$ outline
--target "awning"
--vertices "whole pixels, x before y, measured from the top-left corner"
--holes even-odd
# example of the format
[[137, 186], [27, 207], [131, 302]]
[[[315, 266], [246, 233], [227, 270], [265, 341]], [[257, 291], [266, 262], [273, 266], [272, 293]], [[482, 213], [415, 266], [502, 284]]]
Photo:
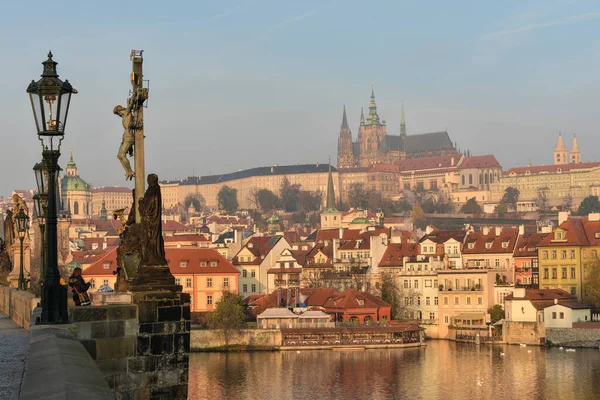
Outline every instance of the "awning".
[[504, 319], [502, 319], [498, 321], [493, 324], [493, 326], [502, 326], [503, 324]]
[[485, 319], [485, 315], [482, 313], [467, 313], [463, 314], [459, 314], [452, 317], [455, 319], [466, 319], [470, 320], [477, 319]]

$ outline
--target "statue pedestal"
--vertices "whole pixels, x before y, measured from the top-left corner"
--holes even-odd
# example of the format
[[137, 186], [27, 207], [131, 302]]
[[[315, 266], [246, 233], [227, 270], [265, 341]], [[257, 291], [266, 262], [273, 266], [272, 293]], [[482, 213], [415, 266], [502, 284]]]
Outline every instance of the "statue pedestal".
[[[20, 241], [18, 240], [11, 246], [11, 250], [13, 257], [13, 268], [9, 275], [7, 279], [9, 286], [14, 287], [18, 287], [18, 281], [20, 273]], [[24, 275], [26, 281], [30, 281], [30, 266], [31, 250], [29, 244], [29, 240], [24, 240], [23, 245]]]
[[182, 288], [181, 285], [175, 285], [175, 279], [171, 273], [169, 267], [165, 265], [149, 266], [151, 265], [143, 265], [138, 268], [137, 276], [132, 281], [128, 288], [133, 292], [165, 291], [176, 292], [181, 292]]

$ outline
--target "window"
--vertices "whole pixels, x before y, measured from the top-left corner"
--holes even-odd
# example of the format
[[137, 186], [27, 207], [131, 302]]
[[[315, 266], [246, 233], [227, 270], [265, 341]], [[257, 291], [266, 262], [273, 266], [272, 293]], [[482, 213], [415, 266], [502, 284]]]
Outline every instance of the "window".
[[576, 288], [577, 287], [571, 287], [570, 290], [570, 292], [572, 296], [576, 296], [577, 295]]
[[575, 250], [570, 250], [570, 257], [568, 258], [574, 259], [575, 257]]
[[549, 279], [549, 270], [548, 268], [544, 268], [544, 279]]
[[192, 278], [186, 278], [186, 288], [191, 288], [192, 286]]
[[552, 250], [551, 254], [551, 258], [553, 259], [557, 259], [557, 252], [556, 250]]
[[478, 296], [477, 300], [477, 304], [479, 305], [483, 305], [483, 298], [482, 296]]
[[207, 305], [212, 305], [213, 303], [213, 299], [212, 295], [207, 295]]
[[467, 305], [471, 305], [471, 298], [469, 295], [466, 299], [466, 303]]
[[418, 286], [418, 280], [414, 280], [414, 288], [417, 289], [418, 289], [419, 284]]
[[496, 258], [498, 259], [495, 259], [495, 267], [500, 267], [500, 259]]
[[571, 269], [570, 273], [571, 271], [570, 277], [571, 275], [571, 279], [576, 279], [576, 270], [575, 268], [571, 268]]
[[435, 298], [434, 296], [434, 305], [435, 305], [437, 306], [439, 302], [438, 299], [437, 295]]
[[556, 312], [552, 312], [552, 319], [558, 319], [556, 318], [557, 316]]
[[200, 263], [201, 267], [206, 267], [207, 265], [207, 263], [203, 261], [203, 262]]
[[449, 304], [448, 297], [445, 296], [443, 299], [444, 299], [444, 305], [448, 305]]
[[421, 305], [421, 301], [420, 297], [417, 297], [417, 305], [420, 306]]
[[104, 263], [103, 265], [103, 269], [109, 269], [111, 265], [111, 264], [109, 261], [108, 263]]
[[449, 317], [450, 316], [446, 315], [444, 317], [444, 322], [445, 324], [449, 324]]
[[255, 278], [256, 276], [256, 271], [252, 270], [254, 271], [251, 271], [251, 278]]
[[560, 312], [559, 314], [559, 318], [562, 319], [564, 319], [564, 312]]
[[454, 305], [458, 305], [460, 304], [459, 297], [454, 297]]
[[211, 262], [211, 267], [217, 267], [217, 263], [218, 262], [215, 261]]
[[206, 286], [208, 287], [212, 287], [212, 278], [207, 278], [206, 281]]
[[229, 287], [229, 279], [230, 278], [227, 277], [223, 278], [223, 287]]
[[562, 277], [561, 275], [562, 279], [566, 279], [567, 277], [567, 268], [562, 268]]
[[429, 315], [429, 319], [431, 320], [435, 320], [435, 313], [430, 312]]
[[542, 254], [543, 254], [543, 259], [548, 259], [548, 251], [544, 250]]
[[408, 280], [404, 280], [404, 288], [406, 289], [410, 288], [409, 282]]
[[181, 285], [181, 279], [179, 278], [175, 278], [175, 284], [177, 285]]
[[431, 302], [430, 297], [426, 297], [426, 304], [427, 306], [431, 305]]
[[429, 280], [425, 280], [425, 287], [432, 287], [432, 282], [429, 278]]
[[247, 270], [243, 269], [245, 270], [242, 270], [242, 276], [243, 278], [247, 278]]
[[552, 268], [552, 279], [557, 279], [557, 268]]
[[188, 263], [187, 261], [181, 261], [180, 263], [180, 267], [182, 268], [186, 268]]
[[567, 257], [567, 252], [566, 250], [562, 250], [561, 253], [561, 257], [562, 259], [566, 259]]
[[252, 294], [253, 293], [257, 292], [256, 291], [256, 284], [252, 284], [251, 287]]
[[103, 280], [103, 285], [108, 285], [109, 281], [106, 279]]
[[95, 283], [94, 279], [92, 279], [88, 282], [90, 282], [90, 286], [91, 288], [95, 288], [96, 286], [95, 287]]
[[243, 292], [246, 293], [247, 293], [247, 284], [243, 284], [242, 286], [243, 288]]

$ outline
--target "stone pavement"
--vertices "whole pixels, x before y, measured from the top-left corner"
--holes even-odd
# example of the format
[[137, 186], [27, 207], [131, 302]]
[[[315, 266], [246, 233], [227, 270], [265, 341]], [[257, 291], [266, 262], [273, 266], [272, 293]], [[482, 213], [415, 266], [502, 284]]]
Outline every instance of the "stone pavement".
[[29, 333], [17, 325], [7, 316], [0, 312], [0, 400], [13, 400], [18, 399], [24, 372], [25, 364], [29, 346]]

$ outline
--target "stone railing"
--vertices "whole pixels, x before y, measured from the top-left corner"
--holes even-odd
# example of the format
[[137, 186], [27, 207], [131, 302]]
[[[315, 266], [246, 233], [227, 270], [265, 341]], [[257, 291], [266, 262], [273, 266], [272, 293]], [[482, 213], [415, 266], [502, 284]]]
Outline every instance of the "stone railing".
[[0, 311], [12, 319], [16, 324], [29, 331], [31, 324], [31, 315], [33, 310], [39, 303], [40, 299], [30, 292], [18, 290], [7, 286], [0, 286]]

